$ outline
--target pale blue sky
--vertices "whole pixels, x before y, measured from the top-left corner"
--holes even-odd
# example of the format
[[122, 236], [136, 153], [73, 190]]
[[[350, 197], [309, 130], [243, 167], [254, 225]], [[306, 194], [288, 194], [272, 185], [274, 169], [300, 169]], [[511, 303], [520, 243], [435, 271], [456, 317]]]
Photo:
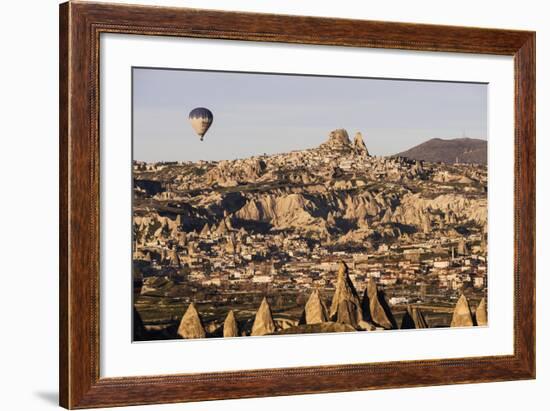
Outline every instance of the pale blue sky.
[[[483, 84], [328, 77], [134, 68], [133, 75], [133, 147], [135, 160], [160, 161], [216, 160], [241, 158], [264, 153], [270, 154], [315, 147], [325, 141], [330, 131], [337, 128], [345, 128], [352, 138], [356, 131], [361, 131], [370, 152], [375, 155], [389, 155], [405, 150], [432, 138], [455, 138], [463, 136], [486, 139], [487, 127], [487, 85]], [[214, 113], [214, 121], [202, 143], [194, 133], [188, 121], [188, 113], [197, 106], [208, 107]]]

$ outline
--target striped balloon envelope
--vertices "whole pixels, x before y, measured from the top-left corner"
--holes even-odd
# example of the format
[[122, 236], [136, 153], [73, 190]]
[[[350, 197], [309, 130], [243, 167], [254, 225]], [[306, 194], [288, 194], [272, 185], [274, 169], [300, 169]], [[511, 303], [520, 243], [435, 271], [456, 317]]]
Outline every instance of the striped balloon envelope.
[[192, 110], [189, 114], [189, 120], [193, 129], [200, 138], [201, 141], [203, 141], [204, 136], [210, 127], [213, 121], [213, 116], [212, 112], [208, 109], [203, 107], [197, 107]]

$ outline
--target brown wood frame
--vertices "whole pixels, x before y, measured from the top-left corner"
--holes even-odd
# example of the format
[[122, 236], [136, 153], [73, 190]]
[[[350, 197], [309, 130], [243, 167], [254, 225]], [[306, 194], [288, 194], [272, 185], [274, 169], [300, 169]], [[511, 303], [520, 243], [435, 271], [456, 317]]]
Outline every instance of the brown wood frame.
[[[60, 5], [60, 405], [69, 408], [82, 408], [314, 393], [527, 379], [535, 378], [535, 32], [276, 15], [212, 11], [191, 9], [71, 2]], [[514, 355], [504, 356], [311, 367], [172, 375], [149, 377], [100, 378], [99, 365], [99, 60], [100, 33], [112, 33], [242, 40], [448, 52], [481, 53], [513, 56], [515, 65], [515, 247]]]

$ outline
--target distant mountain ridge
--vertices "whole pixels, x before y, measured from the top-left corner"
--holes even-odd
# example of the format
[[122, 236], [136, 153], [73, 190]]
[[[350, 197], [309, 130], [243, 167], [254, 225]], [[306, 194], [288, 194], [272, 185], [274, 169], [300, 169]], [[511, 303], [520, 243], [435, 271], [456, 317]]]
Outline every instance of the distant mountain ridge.
[[438, 138], [433, 138], [410, 149], [399, 153], [395, 155], [417, 160], [422, 160], [432, 162], [454, 163], [457, 162], [464, 163], [487, 164], [487, 140], [468, 138], [444, 139]]

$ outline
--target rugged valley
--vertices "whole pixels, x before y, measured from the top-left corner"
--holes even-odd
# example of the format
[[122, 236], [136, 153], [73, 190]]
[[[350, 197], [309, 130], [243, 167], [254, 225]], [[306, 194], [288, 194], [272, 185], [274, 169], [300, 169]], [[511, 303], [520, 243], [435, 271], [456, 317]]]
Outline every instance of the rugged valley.
[[487, 168], [477, 148], [461, 156], [451, 149], [437, 161], [417, 160], [414, 149], [397, 156], [381, 157], [371, 155], [360, 132], [350, 139], [346, 130], [333, 130], [320, 146], [306, 150], [232, 160], [167, 163], [134, 163], [133, 246], [137, 339], [195, 338], [285, 333], [349, 331], [400, 328], [405, 324], [430, 327], [449, 327], [462, 298], [480, 306], [485, 303], [487, 269], [486, 240], [487, 214]]

